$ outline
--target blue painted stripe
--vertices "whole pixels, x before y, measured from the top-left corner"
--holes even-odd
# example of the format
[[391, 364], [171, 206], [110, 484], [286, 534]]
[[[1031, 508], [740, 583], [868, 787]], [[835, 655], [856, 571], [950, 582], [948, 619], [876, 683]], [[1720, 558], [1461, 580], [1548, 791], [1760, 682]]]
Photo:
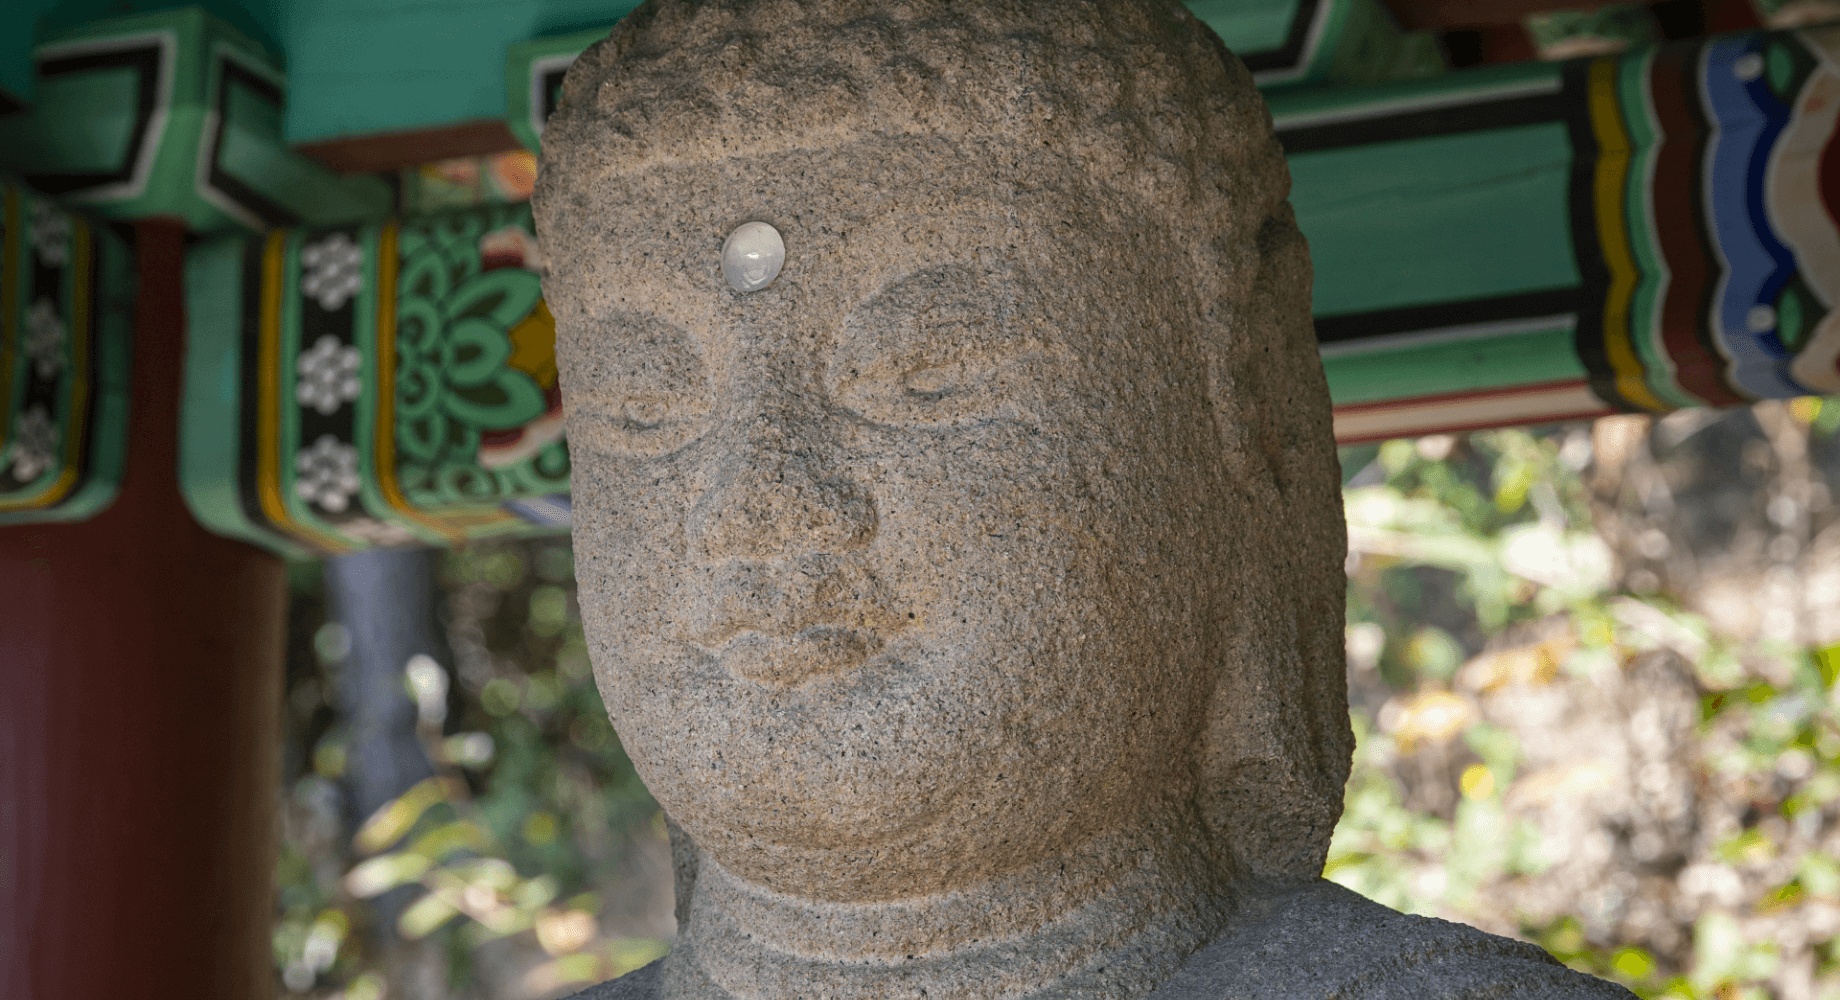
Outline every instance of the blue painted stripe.
[[1722, 271], [1715, 288], [1711, 317], [1714, 336], [1731, 363], [1729, 379], [1739, 391], [1754, 398], [1782, 398], [1808, 394], [1788, 373], [1790, 355], [1780, 340], [1774, 315], [1774, 300], [1796, 271], [1793, 254], [1772, 229], [1763, 200], [1769, 154], [1789, 118], [1791, 109], [1770, 92], [1761, 66], [1763, 37], [1750, 36], [1715, 40], [1706, 46], [1701, 78], [1706, 107], [1715, 124], [1704, 168], [1704, 195]]

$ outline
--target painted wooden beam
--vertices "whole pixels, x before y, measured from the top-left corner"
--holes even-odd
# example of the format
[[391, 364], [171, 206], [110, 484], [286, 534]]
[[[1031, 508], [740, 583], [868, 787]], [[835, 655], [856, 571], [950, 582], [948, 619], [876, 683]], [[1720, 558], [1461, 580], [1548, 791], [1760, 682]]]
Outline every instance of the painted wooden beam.
[[[1840, 105], [1840, 28], [1729, 36], [1562, 64], [1523, 64], [1378, 85], [1277, 91], [1269, 97], [1294, 178], [1293, 201], [1316, 260], [1316, 323], [1344, 440], [1840, 391], [1839, 249], [1825, 167]], [[189, 256], [194, 340], [184, 455], [188, 498], [205, 524], [273, 548], [300, 554], [548, 530], [567, 522], [567, 466], [527, 208], [504, 205], [401, 221], [309, 227], [199, 245]], [[465, 329], [465, 359], [456, 354], [457, 318], [488, 287], [493, 308]]]
[[280, 134], [286, 83], [276, 52], [196, 7], [91, 22], [55, 31], [35, 48], [37, 87], [31, 112], [0, 117], [0, 167], [22, 176], [32, 187], [107, 218], [177, 217], [194, 231], [324, 222], [384, 213], [392, 206], [389, 187], [373, 177], [344, 177], [287, 149]]
[[[1434, 33], [1403, 31], [1380, 0], [1185, 0], [1186, 5], [1246, 63], [1260, 89], [1268, 94], [1300, 88], [1416, 78], [1442, 73], [1445, 64]], [[543, 122], [559, 100], [562, 78], [575, 58], [590, 45], [606, 36], [612, 24], [515, 43], [508, 48], [505, 65], [506, 119], [510, 130], [527, 150], [538, 151]], [[469, 150], [465, 155], [497, 150]]]
[[[1274, 119], [1288, 150], [1299, 220], [1312, 243], [1317, 272], [1316, 325], [1346, 438], [1385, 436], [1488, 421], [1527, 422], [1613, 409], [1648, 411], [1840, 391], [1840, 238], [1834, 225], [1840, 194], [1827, 181], [1840, 97], [1840, 27], [1700, 40], [1603, 58], [1475, 71], [1412, 84], [1273, 97]], [[1515, 393], [1513, 411], [1497, 411], [1503, 391]]]
[[[599, 4], [591, 16], [568, 23], [569, 31], [529, 30], [536, 20], [518, 3], [493, 5], [491, 19], [478, 19], [471, 4], [451, 3], [435, 29], [426, 6], [394, 0], [355, 0], [338, 35], [304, 29], [283, 39], [301, 96], [288, 111], [288, 134], [303, 149], [331, 164], [386, 164], [388, 150], [412, 148], [422, 141], [451, 151], [388, 164], [406, 166], [442, 155], [476, 155], [501, 151], [510, 146], [492, 146], [482, 125], [467, 133], [472, 145], [458, 147], [443, 130], [500, 116], [518, 139], [532, 146], [546, 100], [551, 102], [569, 58], [603, 36], [635, 3], [625, 0]], [[1247, 61], [1261, 87], [1273, 88], [1359, 82], [1427, 74], [1443, 69], [1434, 35], [1402, 31], [1380, 0], [1187, 0], [1189, 6]], [[482, 67], [506, 65], [502, 86], [486, 87]], [[322, 48], [336, 44], [336, 60]], [[360, 91], [354, 84], [374, 81]]]
[[[1840, 135], [1840, 27], [1726, 37], [1561, 64], [1532, 63], [1368, 87], [1303, 90], [1270, 96], [1294, 179], [1292, 199], [1315, 258], [1317, 328], [1343, 441], [1840, 391], [1840, 238], [1826, 162]], [[293, 553], [347, 551], [375, 544], [440, 544], [473, 537], [551, 531], [567, 524], [568, 462], [555, 387], [552, 325], [534, 272], [540, 266], [527, 207], [496, 206], [383, 223], [286, 231], [201, 245], [190, 256], [195, 341], [186, 429], [186, 490], [200, 519], [218, 530]]]
[[132, 276], [129, 249], [112, 233], [64, 210], [15, 182], [0, 176], [0, 523], [82, 520], [111, 503], [121, 484], [129, 419], [128, 397]]
[[377, 545], [447, 544], [473, 538], [541, 533], [567, 527], [569, 466], [553, 352], [554, 326], [540, 293], [538, 257], [528, 205], [512, 205], [364, 225], [273, 232], [262, 238], [224, 238], [194, 248], [187, 261], [192, 333], [181, 477], [194, 515], [214, 530], [292, 554], [345, 552]]

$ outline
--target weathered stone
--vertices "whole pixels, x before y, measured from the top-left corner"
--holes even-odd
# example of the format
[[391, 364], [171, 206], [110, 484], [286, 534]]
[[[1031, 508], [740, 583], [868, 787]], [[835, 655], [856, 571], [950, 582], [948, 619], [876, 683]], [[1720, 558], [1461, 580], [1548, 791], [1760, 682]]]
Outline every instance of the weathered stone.
[[[674, 823], [681, 932], [669, 958], [589, 996], [910, 998], [1060, 996], [1253, 996], [1322, 949], [1340, 950], [1297, 997], [1371, 980], [1429, 995], [1464, 996], [1470, 982], [1533, 997], [1568, 975], [1583, 995], [1623, 995], [1500, 938], [1395, 914], [1315, 880], [1339, 809], [1350, 749], [1342, 655], [1343, 528], [1326, 390], [1309, 325], [1309, 262], [1288, 207], [1285, 162], [1247, 73], [1180, 5], [1164, 0], [717, 1], [644, 4], [575, 64], [548, 130], [537, 204], [572, 444], [578, 579], [596, 676], [627, 751]], [[769, 286], [740, 293], [722, 275], [724, 238], [747, 221], [770, 223], [784, 238], [784, 268]], [[1464, 962], [1423, 960], [1446, 940]]]

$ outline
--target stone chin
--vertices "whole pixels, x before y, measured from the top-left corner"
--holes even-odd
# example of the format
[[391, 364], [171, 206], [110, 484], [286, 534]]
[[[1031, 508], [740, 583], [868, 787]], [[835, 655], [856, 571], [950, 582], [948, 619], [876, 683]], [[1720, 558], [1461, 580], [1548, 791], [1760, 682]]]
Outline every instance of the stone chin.
[[[690, 643], [639, 639], [631, 627], [589, 613], [599, 678], [617, 730], [646, 783], [673, 819], [729, 871], [777, 890], [818, 899], [855, 900], [904, 897], [945, 891], [1014, 870], [1073, 846], [1184, 787], [1216, 643], [1174, 615], [1145, 614], [1161, 628], [1107, 630], [1094, 600], [1089, 606], [1018, 609], [1007, 615], [960, 605], [934, 606], [861, 663], [782, 685], [748, 677], [750, 663], [712, 655]], [[1113, 596], [1116, 604], [1156, 604], [1169, 595]], [[606, 636], [638, 639], [614, 655]]]

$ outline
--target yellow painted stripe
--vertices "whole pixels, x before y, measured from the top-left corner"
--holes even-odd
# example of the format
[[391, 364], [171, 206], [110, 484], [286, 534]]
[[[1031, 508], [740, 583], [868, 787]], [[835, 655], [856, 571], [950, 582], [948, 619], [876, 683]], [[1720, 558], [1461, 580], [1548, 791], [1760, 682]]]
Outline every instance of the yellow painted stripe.
[[1618, 393], [1631, 403], [1652, 412], [1664, 412], [1673, 408], [1658, 398], [1647, 384], [1643, 365], [1632, 341], [1630, 324], [1633, 298], [1641, 277], [1632, 252], [1623, 204], [1632, 151], [1631, 144], [1618, 104], [1616, 83], [1617, 59], [1605, 57], [1595, 60], [1589, 69], [1588, 98], [1593, 131], [1599, 147], [1594, 179], [1594, 202], [1600, 246], [1610, 274], [1603, 319], [1604, 344]]
[[280, 443], [281, 406], [280, 377], [282, 360], [280, 354], [282, 299], [284, 294], [287, 231], [276, 230], [268, 235], [262, 263], [261, 294], [257, 363], [257, 489], [260, 508], [273, 527], [295, 535], [313, 547], [336, 553], [350, 550], [351, 545], [344, 540], [299, 523], [292, 518], [281, 490]]
[[373, 470], [380, 494], [397, 514], [454, 542], [465, 540], [463, 533], [413, 507], [401, 491], [396, 472], [394, 406], [394, 389], [396, 374], [397, 299], [399, 268], [399, 224], [391, 220], [380, 228], [377, 249], [377, 312], [375, 332], [377, 382], [373, 450]]
[[89, 377], [89, 352], [93, 339], [91, 297], [93, 238], [89, 224], [73, 217], [69, 261], [72, 268], [72, 306], [67, 329], [70, 341], [69, 369], [71, 381], [66, 397], [67, 426], [65, 432], [63, 466], [58, 477], [35, 501], [35, 507], [48, 508], [62, 501], [76, 485], [79, 464], [87, 426], [89, 394], [92, 388]]

